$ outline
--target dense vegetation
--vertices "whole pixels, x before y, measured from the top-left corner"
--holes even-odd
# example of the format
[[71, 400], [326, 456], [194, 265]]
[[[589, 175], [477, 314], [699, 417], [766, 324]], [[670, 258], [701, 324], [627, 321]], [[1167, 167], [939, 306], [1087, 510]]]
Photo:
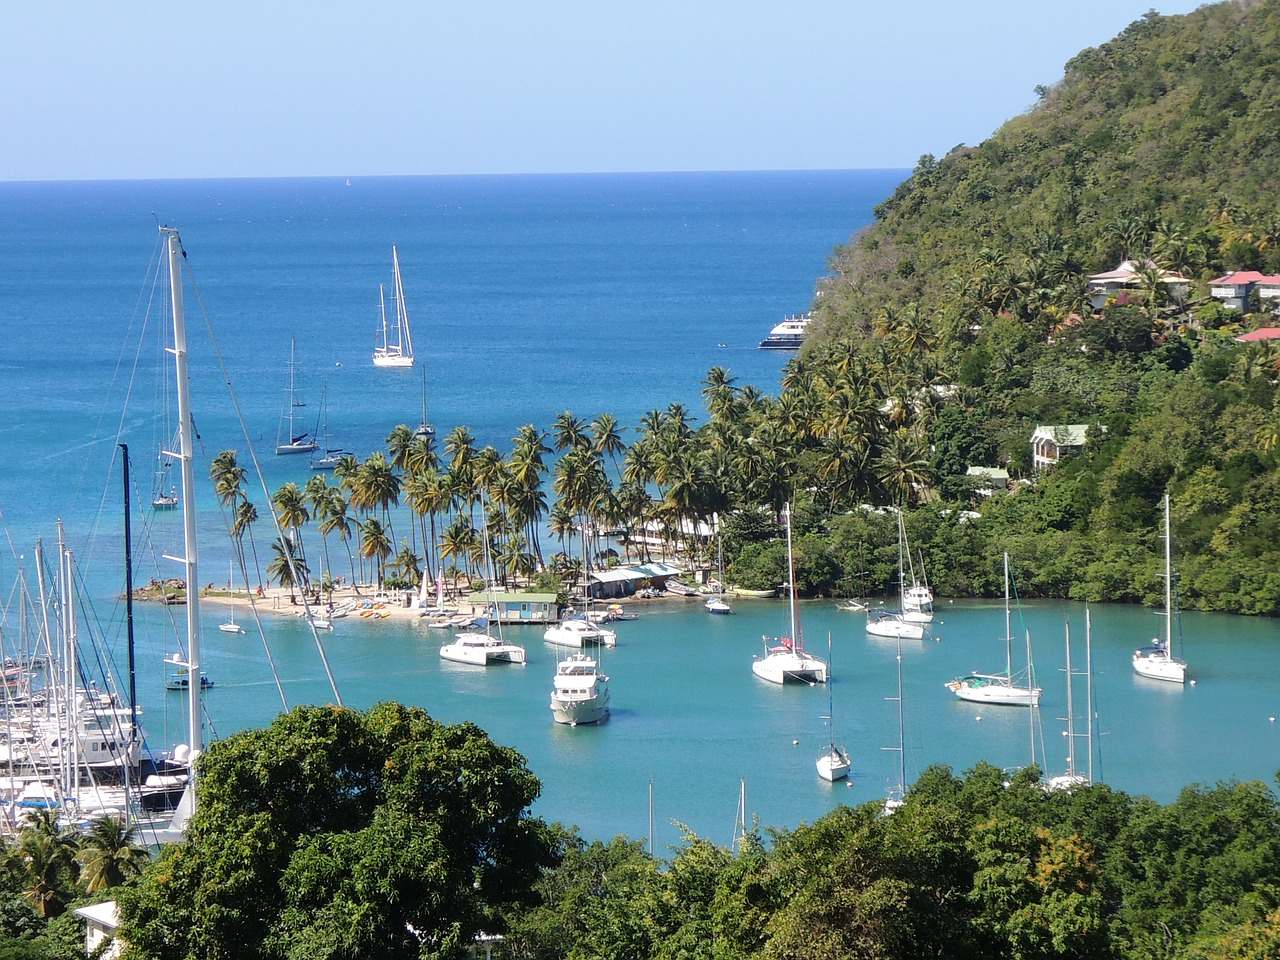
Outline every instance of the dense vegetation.
[[959, 779], [943, 768], [927, 769], [892, 816], [877, 803], [837, 809], [810, 826], [747, 836], [735, 851], [689, 835], [669, 861], [655, 860], [627, 839], [589, 844], [526, 813], [539, 785], [516, 752], [495, 745], [472, 725], [440, 726], [420, 711], [385, 703], [365, 713], [328, 707], [297, 708], [265, 730], [239, 733], [212, 746], [201, 762], [202, 800], [187, 842], [167, 849], [140, 878], [116, 890], [131, 958], [307, 958], [460, 958], [479, 933], [501, 936], [494, 955], [525, 960], [825, 958], [1181, 958], [1274, 957], [1280, 948], [1280, 799], [1261, 782], [1186, 789], [1173, 804], [1161, 805], [1100, 786], [1044, 791], [1034, 768], [1011, 777], [985, 765]]
[[[580, 534], [587, 530], [587, 563], [600, 566], [645, 550], [635, 537], [641, 525], [661, 531], [666, 551], [706, 564], [716, 552], [694, 534], [700, 524], [721, 521], [731, 581], [748, 588], [773, 587], [785, 580], [778, 517], [785, 502], [797, 502], [800, 589], [809, 594], [889, 592], [896, 569], [895, 520], [882, 507], [908, 511], [908, 532], [942, 594], [992, 594], [1001, 552], [1011, 552], [1023, 595], [1152, 602], [1158, 594], [1160, 498], [1171, 493], [1183, 606], [1262, 614], [1280, 614], [1280, 342], [1245, 345], [1231, 335], [1269, 320], [1261, 314], [1230, 312], [1208, 296], [1207, 279], [1232, 269], [1280, 269], [1280, 0], [1220, 3], [1180, 18], [1148, 14], [1114, 40], [1071, 60], [1060, 83], [1040, 90], [1040, 103], [977, 147], [958, 147], [939, 160], [928, 156], [877, 212], [877, 223], [837, 253], [817, 303], [818, 329], [803, 355], [788, 365], [777, 398], [738, 383], [718, 367], [704, 381], [705, 422], [678, 404], [646, 415], [633, 437], [607, 412], [589, 422], [566, 411], [547, 432], [526, 424], [505, 456], [457, 426], [437, 445], [397, 426], [384, 451], [344, 462], [333, 476], [277, 490], [272, 503], [285, 537], [275, 537], [266, 573], [280, 584], [333, 579], [329, 540], [340, 539], [350, 580], [412, 584], [442, 568], [455, 580], [485, 577], [485, 530], [496, 576], [504, 582], [572, 583], [581, 571]], [[1090, 424], [1087, 449], [1048, 474], [1032, 477], [1030, 437], [1036, 424]], [[233, 451], [214, 461], [214, 480], [240, 544], [256, 519]], [[1135, 285], [1095, 310], [1085, 278], [1128, 257], [1142, 265]], [[965, 475], [968, 466], [1005, 466], [1016, 481], [1011, 492], [982, 498]], [[1164, 269], [1192, 278], [1188, 296], [1171, 296]], [[321, 541], [320, 577], [303, 541], [313, 522]]]

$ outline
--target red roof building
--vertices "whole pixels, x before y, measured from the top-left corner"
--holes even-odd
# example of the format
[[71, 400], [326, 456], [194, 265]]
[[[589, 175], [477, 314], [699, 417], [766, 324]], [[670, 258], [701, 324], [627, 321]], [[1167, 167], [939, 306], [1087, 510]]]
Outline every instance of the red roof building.
[[1241, 335], [1234, 338], [1237, 342], [1246, 343], [1252, 343], [1269, 341], [1274, 340], [1280, 340], [1280, 327], [1262, 327]]

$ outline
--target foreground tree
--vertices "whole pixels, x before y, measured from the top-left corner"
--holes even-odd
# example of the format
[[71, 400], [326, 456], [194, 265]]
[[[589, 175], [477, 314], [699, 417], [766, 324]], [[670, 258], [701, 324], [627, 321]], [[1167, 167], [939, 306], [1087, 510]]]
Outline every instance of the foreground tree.
[[553, 834], [527, 812], [540, 787], [518, 752], [495, 744], [473, 724], [441, 725], [420, 710], [387, 703], [364, 713], [337, 707], [297, 708], [261, 731], [246, 731], [214, 744], [201, 759], [201, 801], [185, 842], [168, 849], [135, 886], [120, 891], [122, 934], [135, 958], [445, 958], [462, 956], [479, 931], [502, 932], [505, 913], [529, 901], [534, 881], [554, 858]]

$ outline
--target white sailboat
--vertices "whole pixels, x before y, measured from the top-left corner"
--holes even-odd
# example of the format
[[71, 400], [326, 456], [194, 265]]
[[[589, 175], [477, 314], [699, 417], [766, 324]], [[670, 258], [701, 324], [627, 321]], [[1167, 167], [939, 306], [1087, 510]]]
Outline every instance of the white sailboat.
[[[828, 682], [828, 709], [826, 719], [829, 733], [829, 744], [827, 750], [816, 760], [816, 769], [820, 778], [829, 782], [833, 782], [846, 778], [851, 768], [851, 760], [848, 751], [842, 746], [836, 745], [834, 732], [833, 695], [833, 685]], [[828, 664], [833, 663], [831, 634], [828, 633]]]
[[244, 628], [236, 623], [234, 617], [234, 589], [233, 568], [232, 561], [229, 559], [229, 570], [228, 587], [229, 591], [232, 595], [228, 607], [228, 620], [219, 624], [218, 628], [220, 632], [232, 634], [245, 634]]
[[717, 571], [719, 587], [718, 592], [706, 600], [704, 607], [708, 613], [718, 615], [725, 615], [734, 613], [731, 606], [725, 599], [723, 555], [722, 542], [718, 528], [718, 516], [717, 519], [715, 532], [717, 543]]
[[887, 697], [886, 701], [896, 702], [897, 712], [898, 742], [897, 747], [881, 747], [884, 751], [898, 753], [898, 777], [896, 786], [890, 789], [882, 808], [884, 815], [891, 815], [904, 804], [906, 791], [905, 755], [904, 700], [904, 693], [902, 675], [902, 658], [901, 637], [896, 637], [897, 697]]
[[905, 588], [902, 594], [902, 617], [909, 622], [926, 624], [933, 622], [933, 608], [934, 596], [927, 580], [922, 552], [920, 556], [921, 579], [917, 581], [914, 561], [911, 556], [910, 547], [906, 540], [904, 523], [903, 530], [904, 550], [906, 554], [911, 585]]
[[827, 682], [828, 676], [828, 664], [805, 651], [796, 605], [796, 590], [791, 527], [791, 510], [789, 502], [785, 508], [789, 587], [788, 592], [790, 635], [778, 638], [764, 637], [764, 653], [755, 657], [752, 664], [752, 671], [758, 677], [771, 683], [782, 684], [788, 681], [796, 681], [810, 684]]
[[375, 367], [409, 368], [414, 365], [414, 350], [403, 286], [397, 247], [393, 244], [393, 307], [395, 312], [394, 339], [390, 337], [385, 308], [385, 296], [383, 286], [379, 284], [381, 345], [374, 348], [372, 360]]
[[899, 557], [898, 571], [899, 593], [899, 611], [885, 611], [869, 612], [865, 629], [867, 633], [873, 636], [896, 639], [922, 640], [924, 635], [924, 627], [921, 623], [911, 622], [905, 616], [905, 570], [904, 566], [905, 530], [901, 512], [898, 517]]
[[[289, 371], [286, 404], [280, 420], [275, 451], [277, 455], [288, 455], [314, 452], [319, 445], [307, 431], [298, 432], [295, 428], [295, 408], [301, 406], [296, 397], [296, 340], [291, 338], [290, 358], [288, 364]], [[282, 431], [287, 423], [287, 433]]]
[[481, 507], [485, 520], [482, 531], [488, 598], [487, 606], [489, 615], [481, 618], [483, 631], [465, 631], [455, 635], [453, 642], [441, 646], [439, 653], [441, 658], [454, 662], [487, 667], [492, 663], [505, 663], [522, 664], [526, 663], [526, 651], [521, 645], [505, 643], [501, 637], [501, 619], [498, 620], [498, 637], [491, 636], [490, 626], [493, 619], [497, 617], [497, 606], [493, 591], [493, 568], [490, 550], [487, 510], [482, 492]]
[[424, 363], [422, 373], [421, 408], [420, 421], [414, 432], [414, 439], [428, 440], [435, 436], [435, 429], [428, 420], [427, 405], [426, 369]]
[[[1094, 711], [1092, 685], [1091, 644], [1091, 614], [1086, 607], [1086, 678], [1087, 722], [1086, 733], [1082, 735], [1075, 732], [1074, 698], [1072, 681], [1073, 675], [1069, 624], [1065, 626], [1066, 726], [1064, 733], [1067, 749], [1065, 773], [1048, 779], [1043, 786], [1050, 791], [1068, 790], [1089, 785], [1093, 782], [1093, 725]], [[1076, 741], [1082, 736], [1086, 739], [1087, 759], [1084, 772], [1078, 767], [1076, 753]]]
[[1132, 658], [1133, 669], [1138, 675], [1153, 679], [1185, 684], [1187, 677], [1187, 665], [1185, 661], [1174, 657], [1172, 652], [1173, 616], [1171, 540], [1171, 522], [1170, 499], [1167, 492], [1164, 498], [1165, 530], [1165, 589], [1164, 638], [1155, 638], [1150, 646], [1141, 648], [1134, 652]]
[[959, 699], [977, 703], [1020, 706], [1038, 706], [1041, 690], [1031, 684], [1029, 654], [1028, 659], [1026, 684], [1016, 683], [1012, 669], [1012, 644], [1010, 598], [1009, 558], [1007, 552], [1003, 556], [1004, 570], [1004, 594], [1006, 670], [1003, 674], [972, 673], [955, 679], [945, 684]]

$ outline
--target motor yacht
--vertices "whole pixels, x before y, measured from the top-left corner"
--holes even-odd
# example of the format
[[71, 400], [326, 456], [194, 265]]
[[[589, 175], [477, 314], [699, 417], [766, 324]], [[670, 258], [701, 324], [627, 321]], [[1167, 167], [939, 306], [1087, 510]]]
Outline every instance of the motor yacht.
[[597, 661], [583, 654], [574, 654], [557, 664], [549, 707], [556, 722], [571, 725], [599, 723], [607, 718], [609, 713], [608, 677], [600, 673]]

